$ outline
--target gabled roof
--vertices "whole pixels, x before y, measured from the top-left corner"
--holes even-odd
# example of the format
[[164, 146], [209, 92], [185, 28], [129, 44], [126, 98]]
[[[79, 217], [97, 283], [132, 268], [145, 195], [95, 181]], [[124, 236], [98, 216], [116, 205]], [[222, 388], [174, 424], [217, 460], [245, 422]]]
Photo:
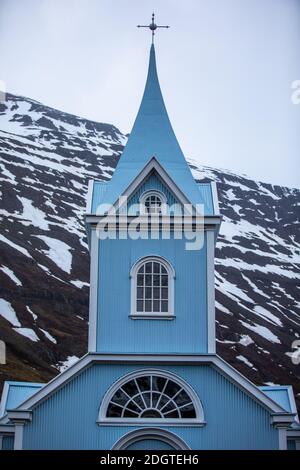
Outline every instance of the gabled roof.
[[295, 419], [298, 423], [299, 421], [293, 390], [291, 385], [275, 385], [273, 386], [261, 386], [258, 388], [262, 391], [270, 398], [285, 410], [286, 412], [296, 414]]
[[7, 410], [11, 410], [16, 408], [23, 402], [43, 387], [44, 384], [38, 383], [25, 382], [5, 381], [2, 394], [0, 405], [0, 419], [6, 414]]
[[142, 100], [131, 134], [110, 183], [108, 184], [105, 197], [107, 204], [114, 204], [119, 197], [142, 170], [150, 159], [150, 158], [155, 157], [192, 204], [201, 203], [199, 190], [179, 145], [171, 125], [166, 109], [158, 80], [154, 45], [151, 45], [148, 75], [144, 93]]
[[58, 389], [75, 377], [88, 367], [95, 363], [110, 364], [125, 363], [138, 363], [156, 365], [163, 363], [166, 364], [191, 364], [195, 365], [210, 364], [214, 367], [246, 393], [263, 406], [268, 409], [275, 422], [278, 415], [278, 419], [283, 416], [289, 422], [294, 422], [293, 414], [287, 411], [235, 369], [217, 355], [187, 355], [181, 355], [126, 354], [122, 355], [114, 354], [93, 354], [89, 353], [77, 361], [39, 390], [31, 397], [27, 398], [24, 402], [19, 405], [16, 410], [20, 412], [33, 409], [39, 403], [46, 399]]

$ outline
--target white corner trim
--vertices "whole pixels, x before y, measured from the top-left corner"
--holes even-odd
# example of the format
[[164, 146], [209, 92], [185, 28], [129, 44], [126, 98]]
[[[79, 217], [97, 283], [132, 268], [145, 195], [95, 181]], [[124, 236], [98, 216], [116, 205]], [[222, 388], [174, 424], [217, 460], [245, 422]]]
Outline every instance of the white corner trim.
[[214, 266], [214, 251], [215, 247], [214, 242], [214, 230], [206, 230], [206, 252], [207, 282], [207, 346], [209, 354], [215, 354], [216, 350], [215, 322], [215, 289]]
[[287, 440], [286, 429], [284, 428], [278, 428], [279, 447], [279, 450], [287, 450]]
[[214, 181], [211, 182], [212, 199], [213, 201], [214, 215], [219, 216], [220, 214], [218, 197], [217, 188], [217, 183]]
[[128, 447], [136, 442], [147, 439], [155, 439], [160, 440], [172, 446], [176, 450], [189, 450], [190, 448], [183, 439], [179, 437], [175, 434], [170, 431], [165, 430], [157, 428], [149, 428], [145, 429], [139, 429], [129, 432], [124, 435], [112, 446], [112, 450], [126, 450]]
[[5, 412], [6, 404], [9, 391], [10, 384], [6, 381], [5, 380], [2, 393], [0, 405], [0, 418], [2, 418], [4, 416]]
[[97, 327], [98, 305], [98, 295], [99, 257], [99, 240], [97, 236], [97, 231], [93, 228], [91, 232], [91, 242], [90, 265], [90, 284], [89, 307], [89, 318], [88, 341], [88, 352], [95, 352], [97, 348]]
[[15, 425], [15, 429], [14, 446], [14, 450], [22, 450], [23, 448], [23, 434], [24, 424], [22, 423], [20, 423]]
[[92, 212], [92, 200], [93, 196], [94, 180], [89, 180], [88, 183], [87, 201], [86, 204], [86, 214], [91, 214]]
[[[119, 378], [106, 392], [101, 402], [97, 421], [99, 425], [106, 424], [139, 425], [159, 424], [161, 426], [173, 425], [175, 426], [187, 424], [192, 425], [205, 425], [204, 412], [202, 404], [195, 390], [186, 381], [176, 374], [169, 371], [158, 369], [138, 369]], [[184, 389], [189, 396], [194, 406], [196, 413], [196, 419], [191, 419], [175, 418], [171, 419], [161, 418], [160, 419], [154, 418], [148, 418], [144, 420], [141, 418], [120, 418], [122, 419], [114, 418], [107, 418], [106, 415], [107, 408], [113, 396], [119, 388], [129, 381], [146, 375], [157, 376], [172, 380]]]
[[[142, 319], [144, 315], [146, 319], [154, 319], [160, 319], [164, 317], [168, 318], [176, 316], [174, 311], [175, 305], [174, 299], [175, 295], [174, 287], [175, 271], [172, 265], [168, 260], [163, 257], [156, 255], [152, 255], [150, 256], [145, 256], [136, 261], [131, 268], [130, 272], [131, 284], [131, 306], [130, 317], [134, 319], [135, 315], [138, 319]], [[142, 264], [148, 261], [156, 261], [164, 266], [168, 274], [168, 312], [162, 312], [158, 313], [154, 312], [137, 312], [136, 307], [137, 279], [137, 273]]]

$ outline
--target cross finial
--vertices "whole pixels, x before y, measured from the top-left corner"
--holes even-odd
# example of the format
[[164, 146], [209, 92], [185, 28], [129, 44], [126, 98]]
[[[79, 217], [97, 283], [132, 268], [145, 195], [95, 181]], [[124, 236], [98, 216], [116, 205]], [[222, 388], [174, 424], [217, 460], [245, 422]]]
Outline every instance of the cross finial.
[[159, 25], [155, 24], [155, 15], [153, 12], [152, 17], [152, 22], [148, 25], [139, 25], [136, 27], [141, 28], [147, 28], [151, 30], [152, 34], [152, 45], [154, 42], [154, 38], [156, 29], [161, 28], [168, 28], [171, 26], [165, 25]]

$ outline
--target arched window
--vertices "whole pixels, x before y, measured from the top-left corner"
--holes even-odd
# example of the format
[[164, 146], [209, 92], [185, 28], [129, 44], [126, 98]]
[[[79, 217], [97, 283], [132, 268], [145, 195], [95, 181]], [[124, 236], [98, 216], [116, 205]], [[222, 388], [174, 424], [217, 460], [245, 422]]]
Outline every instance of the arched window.
[[131, 280], [132, 284], [131, 289], [131, 316], [135, 318], [174, 318], [174, 281], [175, 273], [172, 267], [164, 258], [158, 257], [145, 257], [134, 265], [131, 271]]
[[130, 374], [122, 379], [109, 390], [105, 396], [100, 409], [99, 417], [99, 421], [103, 422], [114, 422], [125, 421], [132, 424], [142, 422], [151, 424], [153, 422], [181, 424], [186, 423], [204, 423], [203, 410], [200, 402], [197, 396], [191, 387], [184, 381], [177, 376], [165, 371], [155, 370], [145, 370]]
[[147, 191], [143, 193], [140, 199], [140, 203], [142, 207], [141, 212], [145, 214], [166, 214], [166, 207], [167, 202], [166, 197], [162, 192], [158, 191], [150, 190], [152, 191]]

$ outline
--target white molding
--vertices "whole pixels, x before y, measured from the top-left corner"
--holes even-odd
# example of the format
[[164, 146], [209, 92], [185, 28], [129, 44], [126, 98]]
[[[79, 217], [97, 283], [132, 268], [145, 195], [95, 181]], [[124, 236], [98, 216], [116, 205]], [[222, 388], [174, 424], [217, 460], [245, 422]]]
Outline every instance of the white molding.
[[[220, 357], [216, 355], [209, 355], [185, 354], [176, 355], [172, 354], [168, 355], [164, 354], [87, 354], [63, 372], [54, 378], [32, 396], [19, 405], [17, 409], [24, 410], [29, 410], [79, 374], [93, 363], [105, 364], [106, 365], [111, 363], [120, 364], [128, 363], [157, 365], [162, 364], [182, 364], [191, 365], [212, 364], [220, 372], [259, 403], [267, 408], [270, 412], [292, 416], [255, 386], [254, 384]], [[276, 416], [273, 417], [276, 422]]]
[[178, 436], [170, 431], [163, 430], [158, 428], [148, 428], [146, 429], [139, 429], [129, 432], [124, 435], [113, 445], [111, 450], [126, 450], [128, 447], [136, 442], [147, 439], [154, 439], [162, 441], [172, 446], [176, 450], [189, 450], [190, 448], [183, 439]]
[[[156, 255], [149, 255], [141, 258], [135, 262], [131, 268], [130, 272], [131, 284], [131, 305], [130, 318], [134, 318], [141, 319], [144, 317], [146, 319], [151, 319], [174, 318], [175, 312], [175, 300], [174, 302], [175, 291], [174, 287], [175, 271], [172, 265], [166, 258]], [[141, 265], [148, 261], [156, 261], [160, 263], [164, 266], [167, 271], [168, 275], [168, 312], [146, 312], [145, 314], [136, 311], [137, 273]]]
[[91, 241], [90, 264], [90, 284], [89, 307], [89, 318], [88, 341], [88, 352], [95, 352], [97, 348], [97, 328], [98, 306], [98, 295], [99, 287], [98, 289], [99, 263], [99, 241], [96, 230], [92, 228], [91, 235]]
[[215, 322], [215, 287], [214, 268], [215, 270], [214, 261], [214, 252], [215, 248], [214, 241], [214, 232], [211, 230], [206, 230], [206, 252], [207, 284], [206, 288], [207, 294], [207, 352], [211, 354], [215, 354], [216, 350]]
[[289, 386], [287, 386], [288, 395], [290, 403], [291, 408], [291, 412], [295, 414], [295, 420], [299, 425], [299, 419], [298, 412], [295, 400], [294, 391], [293, 393], [293, 388], [290, 384]]
[[[182, 216], [164, 215], [159, 216], [159, 221], [157, 224], [157, 228], [161, 225], [168, 224], [172, 225], [171, 231], [179, 230], [182, 231], [183, 219], [185, 227], [190, 228], [194, 228], [202, 230], [213, 229], [221, 224], [221, 216], [205, 216], [200, 217], [198, 213], [197, 219], [195, 216], [184, 215], [184, 220]], [[123, 215], [118, 214], [114, 215], [86, 215], [86, 224], [97, 225], [103, 223], [105, 225], [110, 222], [113, 226], [117, 223], [119, 230], [127, 230], [129, 224], [138, 217], [138, 219], [142, 230], [149, 230], [149, 215]], [[155, 226], [154, 221], [152, 221], [152, 226]]]
[[88, 183], [88, 188], [86, 206], [86, 214], [91, 214], [92, 212], [92, 204], [93, 194], [94, 184], [94, 180], [89, 180]]
[[0, 418], [2, 418], [4, 416], [5, 412], [6, 404], [9, 391], [10, 384], [6, 381], [4, 383], [4, 387], [3, 387], [1, 399], [0, 406]]
[[213, 202], [214, 214], [216, 216], [220, 216], [219, 203], [218, 198], [217, 187], [217, 183], [214, 181], [212, 181], [211, 184], [212, 198]]
[[0, 425], [0, 435], [4, 436], [5, 435], [14, 435], [15, 429], [14, 425], [10, 424], [5, 424], [7, 425]]
[[[156, 424], [162, 426], [168, 426], [172, 425], [176, 426], [189, 425], [205, 425], [204, 413], [202, 404], [196, 392], [186, 381], [176, 374], [172, 372], [160, 369], [138, 369], [121, 377], [108, 389], [103, 398], [100, 405], [97, 423], [100, 425], [105, 424], [109, 424], [113, 425], [117, 424], [128, 425], [145, 425]], [[117, 390], [130, 380], [140, 377], [146, 375], [153, 375], [160, 376], [173, 381], [182, 387], [190, 397], [196, 412], [196, 418], [192, 419], [172, 418], [174, 419], [159, 418], [161, 419], [151, 418], [144, 419], [140, 418], [135, 419], [133, 418], [107, 418], [106, 415], [107, 408], [111, 399]]]
[[32, 415], [31, 410], [19, 410], [18, 409], [14, 410], [8, 411], [8, 416], [9, 420], [15, 424], [19, 424], [21, 421], [24, 425], [24, 422], [29, 421], [31, 421], [32, 417]]
[[279, 450], [287, 450], [287, 442], [286, 429], [284, 428], [279, 428], [278, 430], [279, 446]]

